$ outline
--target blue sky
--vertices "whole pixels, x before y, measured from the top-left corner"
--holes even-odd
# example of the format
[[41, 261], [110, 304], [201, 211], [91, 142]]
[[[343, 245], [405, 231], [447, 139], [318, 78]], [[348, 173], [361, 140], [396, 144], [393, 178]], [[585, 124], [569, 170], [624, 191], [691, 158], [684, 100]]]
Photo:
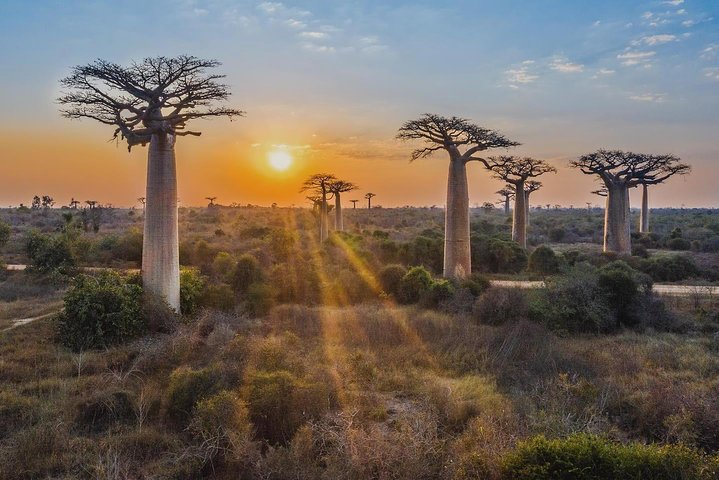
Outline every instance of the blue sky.
[[[0, 41], [3, 46], [3, 66], [0, 70], [0, 120], [6, 135], [0, 139], [7, 147], [17, 135], [37, 131], [80, 137], [101, 127], [71, 124], [57, 116], [57, 82], [72, 66], [100, 57], [120, 63], [150, 55], [187, 53], [222, 60], [238, 106], [248, 111], [248, 117], [232, 128], [218, 124], [215, 144], [238, 142], [248, 147], [274, 142], [307, 149], [307, 168], [321, 167], [329, 154], [342, 159], [339, 169], [361, 177], [366, 172], [407, 158], [409, 148], [392, 140], [399, 123], [426, 111], [469, 117], [485, 126], [497, 128], [524, 144], [517, 152], [549, 159], [562, 168], [570, 157], [602, 147], [674, 153], [694, 165], [694, 175], [664, 186], [668, 200], [657, 204], [719, 205], [713, 182], [717, 175], [719, 108], [719, 2], [706, 0], [634, 1], [459, 1], [431, 2], [363, 1], [270, 2], [217, 0], [210, 1], [34, 2], [1, 0], [0, 7]], [[425, 160], [426, 165], [401, 166], [416, 176], [417, 194], [385, 192], [386, 204], [442, 204], [443, 186], [421, 187], [445, 168], [444, 158]], [[577, 187], [565, 188], [578, 173], [564, 170], [537, 194], [539, 201], [583, 204], [592, 179], [582, 179]], [[496, 189], [486, 175], [476, 171], [472, 201], [480, 202]], [[0, 199], [2, 203], [17, 201], [19, 189]], [[189, 199], [205, 196], [187, 186], [184, 194]], [[187, 146], [187, 155], [200, 155], [201, 147]], [[17, 173], [17, 189], [31, 182]], [[108, 137], [92, 133], [91, 141], [104, 141]], [[119, 156], [114, 150], [107, 154], [110, 164]], [[258, 203], [268, 200], [253, 193]]]

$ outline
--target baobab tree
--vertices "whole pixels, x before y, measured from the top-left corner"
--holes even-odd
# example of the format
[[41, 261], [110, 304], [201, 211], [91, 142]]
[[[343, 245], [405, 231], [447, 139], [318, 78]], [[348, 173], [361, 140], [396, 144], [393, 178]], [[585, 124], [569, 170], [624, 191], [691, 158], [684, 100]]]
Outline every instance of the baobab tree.
[[477, 154], [489, 149], [513, 147], [520, 144], [506, 138], [498, 132], [478, 126], [463, 118], [453, 117], [445, 117], [433, 114], [424, 114], [418, 119], [406, 122], [399, 130], [397, 138], [401, 140], [418, 140], [424, 142], [425, 146], [414, 150], [411, 154], [411, 161], [427, 157], [440, 150], [446, 151], [449, 157], [449, 166], [447, 188], [447, 197], [445, 213], [445, 234], [443, 276], [454, 279], [464, 278], [471, 274], [471, 258], [469, 216], [469, 199], [466, 166], [470, 161], [486, 161]]
[[514, 198], [515, 193], [513, 189], [513, 186], [509, 184], [502, 189], [496, 192], [494, 192], [502, 197], [502, 202], [504, 206], [504, 211], [505, 215], [508, 215], [510, 211], [510, 200]]
[[680, 159], [672, 155], [660, 155], [644, 154], [614, 150], [599, 150], [570, 162], [570, 166], [579, 169], [582, 173], [599, 176], [606, 188], [606, 199], [604, 237], [604, 251], [625, 254], [631, 253], [629, 188], [644, 184], [650, 185], [661, 183], [676, 174], [687, 174], [691, 168], [687, 165], [680, 163]]
[[494, 177], [504, 181], [513, 186], [515, 190], [515, 201], [513, 217], [512, 239], [525, 249], [527, 245], [527, 230], [528, 200], [527, 187], [533, 188], [542, 185], [538, 182], [530, 184], [530, 178], [538, 177], [546, 173], [555, 173], [556, 169], [543, 160], [536, 159], [529, 157], [499, 156], [490, 158], [483, 162], [486, 168], [492, 172]]
[[353, 209], [356, 209], [356, 205], [359, 200], [354, 199], [352, 200], [349, 201], [353, 204]]
[[330, 192], [334, 195], [335, 203], [335, 229], [338, 231], [344, 231], [341, 201], [341, 193], [352, 191], [358, 188], [355, 184], [341, 180], [332, 181], [329, 186]]
[[80, 202], [72, 197], [70, 202], [69, 203], [70, 208], [73, 209], [77, 209]]
[[124, 66], [102, 60], [73, 68], [72, 73], [60, 82], [66, 92], [59, 98], [64, 116], [71, 119], [89, 118], [114, 128], [114, 139], [126, 141], [129, 151], [134, 145], [148, 146], [146, 209], [143, 242], [142, 275], [145, 289], [164, 298], [175, 311], [180, 311], [179, 259], [176, 163], [174, 150], [176, 137], [189, 135], [200, 136], [200, 132], [185, 129], [189, 121], [197, 119], [216, 117], [234, 117], [244, 115], [239, 110], [217, 106], [217, 102], [226, 101], [230, 94], [228, 87], [220, 81], [225, 76], [207, 72], [221, 64], [217, 61], [183, 55], [175, 58], [160, 57], [150, 58]]
[[[692, 169], [689, 165], [680, 163], [679, 158], [667, 155], [665, 158], [666, 165], [663, 172], [656, 178], [649, 178], [645, 177], [640, 183], [642, 190], [642, 202], [641, 206], [639, 232], [642, 233], [649, 233], [649, 215], [648, 186], [662, 183], [675, 174], [682, 175], [688, 174]], [[666, 157], [672, 157], [670, 159]]]
[[145, 197], [138, 197], [137, 199], [141, 204], [143, 208], [143, 210], [145, 209], [146, 199]]
[[205, 199], [209, 201], [208, 208], [213, 208], [215, 205], [214, 201], [218, 198], [215, 196], [212, 197], [205, 197]]
[[371, 209], [371, 199], [376, 196], [376, 194], [369, 192], [364, 195], [365, 200], [366, 198], [368, 203], [366, 208]]
[[331, 184], [337, 180], [335, 176], [327, 173], [319, 173], [310, 176], [303, 184], [300, 191], [303, 192], [309, 192], [312, 194], [309, 198], [316, 199], [315, 203], [319, 201], [319, 232], [320, 242], [324, 242], [329, 237], [328, 216], [328, 207], [327, 202], [332, 196], [330, 189]]

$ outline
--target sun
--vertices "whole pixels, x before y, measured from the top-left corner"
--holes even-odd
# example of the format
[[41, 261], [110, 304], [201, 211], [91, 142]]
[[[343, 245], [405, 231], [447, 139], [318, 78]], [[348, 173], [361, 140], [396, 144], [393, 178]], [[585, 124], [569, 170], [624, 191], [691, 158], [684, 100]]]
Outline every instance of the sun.
[[268, 153], [267, 155], [270, 166], [274, 169], [278, 171], [285, 171], [291, 166], [293, 159], [291, 155], [288, 152], [280, 150], [276, 150]]

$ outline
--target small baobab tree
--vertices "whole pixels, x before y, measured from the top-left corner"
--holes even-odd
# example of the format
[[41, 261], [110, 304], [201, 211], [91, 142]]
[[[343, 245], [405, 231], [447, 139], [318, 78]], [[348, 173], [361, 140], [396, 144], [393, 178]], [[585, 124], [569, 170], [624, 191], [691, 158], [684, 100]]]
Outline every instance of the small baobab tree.
[[504, 214], [507, 215], [510, 213], [510, 200], [514, 198], [515, 193], [512, 185], [507, 184], [503, 189], [496, 192], [494, 192], [502, 197], [502, 201], [504, 208]]
[[547, 173], [555, 173], [556, 169], [543, 160], [536, 159], [529, 157], [499, 156], [490, 158], [484, 162], [486, 168], [492, 172], [495, 178], [502, 180], [513, 186], [515, 190], [515, 203], [513, 213], [512, 239], [518, 243], [525, 249], [527, 245], [527, 224], [528, 202], [527, 188], [531, 178], [537, 177]]
[[[542, 187], [542, 183], [538, 181], [531, 180], [526, 182], [524, 187], [525, 199], [525, 215], [526, 227], [528, 228], [530, 224], [530, 195], [534, 192], [538, 190]], [[547, 209], [548, 211], [551, 205], [547, 205]]]
[[629, 189], [645, 183], [649, 185], [661, 183], [673, 175], [689, 173], [690, 167], [681, 163], [678, 157], [671, 155], [661, 155], [643, 154], [618, 150], [599, 150], [570, 162], [570, 166], [578, 169], [585, 174], [599, 176], [606, 189], [606, 199], [604, 237], [604, 251], [625, 254], [631, 253]]
[[244, 115], [239, 110], [217, 106], [217, 102], [226, 101], [230, 95], [229, 88], [220, 81], [224, 76], [207, 72], [221, 64], [217, 61], [183, 55], [175, 58], [160, 57], [150, 58], [124, 66], [102, 60], [73, 68], [72, 73], [60, 82], [65, 92], [58, 100], [63, 106], [62, 114], [69, 119], [89, 118], [114, 128], [114, 139], [126, 141], [128, 149], [138, 145], [149, 145], [148, 153], [146, 207], [143, 242], [142, 275], [145, 289], [164, 298], [174, 310], [180, 312], [180, 286], [176, 166], [175, 157], [175, 142], [177, 137], [189, 135], [200, 136], [200, 132], [185, 129], [188, 123], [196, 119], [216, 117], [234, 117]]
[[331, 184], [337, 180], [335, 176], [327, 173], [319, 173], [310, 176], [303, 184], [300, 191], [303, 192], [308, 192], [312, 195], [306, 198], [312, 199], [316, 206], [319, 201], [319, 237], [321, 243], [329, 238], [328, 215], [328, 200], [331, 199], [332, 193], [330, 189]]
[[215, 207], [215, 203], [213, 202], [218, 198], [215, 196], [211, 197], [205, 197], [205, 199], [209, 201], [208, 206], [208, 208], [212, 208]]
[[649, 210], [648, 187], [651, 185], [656, 185], [662, 183], [674, 175], [686, 175], [692, 170], [689, 165], [680, 163], [680, 158], [668, 155], [656, 157], [664, 157], [665, 165], [660, 173], [653, 178], [644, 177], [640, 183], [642, 190], [642, 200], [640, 214], [639, 233], [649, 233]]
[[410, 157], [411, 161], [427, 157], [438, 151], [443, 150], [447, 152], [449, 159], [445, 221], [444, 260], [443, 275], [448, 278], [464, 278], [471, 274], [471, 257], [469, 215], [469, 199], [466, 166], [470, 161], [486, 161], [478, 154], [489, 149], [513, 147], [519, 144], [506, 138], [498, 132], [478, 126], [463, 118], [453, 117], [445, 117], [433, 114], [424, 114], [418, 119], [406, 122], [399, 130], [397, 138], [405, 141], [416, 140], [424, 142], [424, 146], [413, 151]]
[[371, 209], [371, 199], [377, 195], [374, 193], [369, 192], [365, 194], [364, 197], [367, 201], [367, 208], [370, 209]]
[[329, 187], [330, 191], [334, 196], [335, 202], [335, 229], [338, 231], [344, 231], [341, 201], [341, 193], [348, 192], [358, 188], [355, 184], [341, 180], [336, 180], [331, 182]]
[[359, 200], [354, 199], [352, 200], [349, 201], [353, 204], [353, 209], [356, 209], [356, 205]]
[[144, 197], [138, 197], [137, 200], [138, 201], [140, 202], [144, 210], [146, 202], [146, 198]]
[[69, 203], [70, 208], [73, 209], [77, 209], [80, 203], [81, 202], [77, 200], [72, 197], [70, 202]]

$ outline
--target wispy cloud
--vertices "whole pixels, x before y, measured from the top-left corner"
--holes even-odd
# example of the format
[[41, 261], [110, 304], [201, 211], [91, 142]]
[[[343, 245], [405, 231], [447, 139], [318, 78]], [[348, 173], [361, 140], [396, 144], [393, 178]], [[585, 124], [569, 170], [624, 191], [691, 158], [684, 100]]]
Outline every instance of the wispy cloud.
[[633, 51], [629, 50], [617, 55], [617, 59], [619, 59], [624, 66], [635, 66], [640, 65], [649, 66], [653, 58], [657, 53], [654, 51]]
[[316, 40], [321, 40], [326, 39], [330, 36], [327, 33], [315, 31], [304, 31], [299, 34], [301, 38]]
[[704, 73], [706, 77], [715, 80], [719, 81], [719, 67], [715, 67], [717, 68], [708, 68], [704, 69]]
[[710, 60], [716, 58], [719, 53], [719, 44], [711, 44], [702, 50], [700, 57], [705, 60]]
[[629, 98], [634, 101], [642, 102], [657, 103], [663, 103], [666, 99], [666, 94], [662, 93], [645, 93], [641, 94], [631, 95]]
[[642, 37], [639, 42], [649, 46], [654, 46], [676, 41], [678, 40], [678, 36], [671, 34], [659, 34], [655, 35], [651, 35]]
[[559, 57], [553, 60], [550, 64], [550, 69], [563, 73], [580, 73], [584, 71], [584, 65], [570, 62], [567, 58]]
[[664, 4], [676, 6], [680, 5], [684, 3], [684, 0], [668, 0], [662, 3], [664, 3]]
[[504, 71], [509, 88], [518, 89], [520, 85], [526, 85], [535, 82], [539, 77], [539, 76], [530, 72], [530, 68], [535, 62], [531, 60], [526, 60], [518, 66]]

